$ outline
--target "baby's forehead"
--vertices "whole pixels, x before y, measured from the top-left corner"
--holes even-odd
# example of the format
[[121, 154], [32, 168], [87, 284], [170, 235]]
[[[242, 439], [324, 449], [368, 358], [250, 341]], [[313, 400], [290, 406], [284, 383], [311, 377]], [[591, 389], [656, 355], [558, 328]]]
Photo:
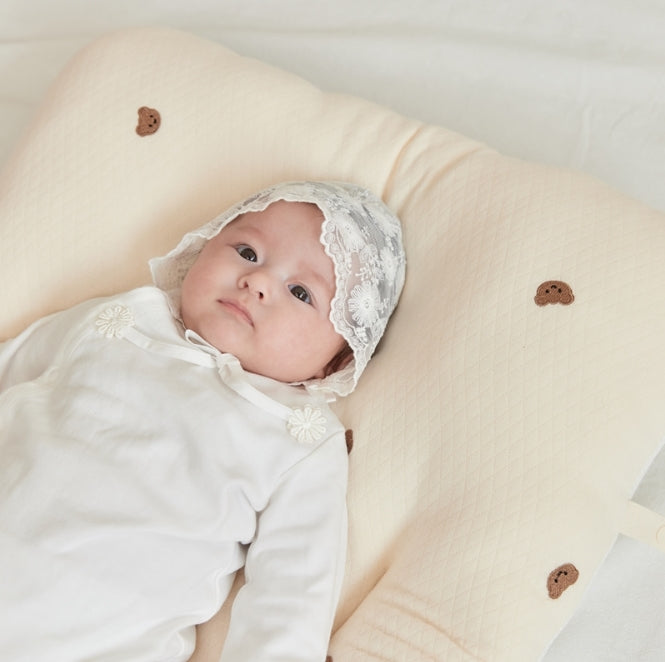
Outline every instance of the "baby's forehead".
[[245, 230], [249, 232], [260, 230], [261, 219], [250, 216], [246, 212], [240, 214], [223, 225], [219, 231], [219, 234], [232, 232], [238, 230]]
[[244, 212], [242, 216], [260, 219], [271, 218], [277, 219], [282, 218], [288, 218], [294, 215], [322, 220], [324, 216], [323, 212], [319, 206], [312, 202], [296, 200], [280, 200], [272, 201], [268, 206], [261, 210]]
[[[253, 241], [276, 248], [278, 253], [282, 251], [296, 252], [304, 263], [311, 262], [320, 268], [322, 258], [325, 271], [334, 270], [334, 262], [325, 250], [325, 246], [321, 236], [324, 214], [316, 204], [304, 202], [279, 201], [262, 210], [243, 212], [223, 226], [214, 239], [223, 235], [234, 241], [234, 235], [239, 235], [238, 240], [250, 243]], [[316, 250], [315, 246], [321, 250]]]
[[227, 229], [241, 229], [250, 231], [255, 230], [259, 232], [272, 230], [275, 225], [286, 224], [293, 226], [299, 223], [306, 227], [310, 225], [318, 232], [325, 217], [323, 212], [319, 206], [313, 203], [297, 201], [289, 201], [279, 200], [272, 203], [262, 210], [252, 210], [244, 211], [227, 221], [220, 230], [220, 233]]

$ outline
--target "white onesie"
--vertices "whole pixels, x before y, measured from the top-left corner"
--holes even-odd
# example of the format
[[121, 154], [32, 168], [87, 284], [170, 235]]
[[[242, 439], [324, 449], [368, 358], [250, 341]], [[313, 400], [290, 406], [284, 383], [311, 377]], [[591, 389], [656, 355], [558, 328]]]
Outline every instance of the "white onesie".
[[236, 597], [223, 662], [323, 661], [342, 580], [346, 542], [346, 507], [347, 456], [343, 428], [324, 401], [300, 388], [244, 372], [234, 357], [222, 354], [193, 334], [185, 335], [169, 310], [164, 292], [147, 286], [112, 298], [88, 302], [37, 322], [17, 338], [0, 345], [0, 598], [2, 658], [16, 662], [137, 661], [186, 660], [194, 648], [194, 625], [209, 619], [226, 599], [236, 570], [245, 564], [246, 584]]

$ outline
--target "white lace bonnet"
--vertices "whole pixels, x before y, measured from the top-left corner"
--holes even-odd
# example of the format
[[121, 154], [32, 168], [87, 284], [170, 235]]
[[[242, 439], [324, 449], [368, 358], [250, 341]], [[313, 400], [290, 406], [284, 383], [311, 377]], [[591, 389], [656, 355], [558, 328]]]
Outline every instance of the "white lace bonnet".
[[243, 213], [261, 211], [277, 200], [308, 202], [318, 206], [324, 217], [320, 241], [333, 262], [336, 279], [336, 292], [331, 303], [330, 318], [336, 331], [347, 341], [353, 352], [353, 360], [345, 367], [326, 377], [305, 382], [308, 390], [327, 390], [343, 397], [352, 391], [381, 338], [401, 292], [405, 277], [405, 260], [400, 222], [378, 197], [362, 187], [348, 183], [303, 181], [283, 183], [264, 189], [226, 211], [205, 225], [185, 235], [174, 250], [149, 262], [155, 284], [170, 295], [174, 314], [179, 315], [179, 295], [181, 283], [206, 241], [217, 235], [223, 227]]

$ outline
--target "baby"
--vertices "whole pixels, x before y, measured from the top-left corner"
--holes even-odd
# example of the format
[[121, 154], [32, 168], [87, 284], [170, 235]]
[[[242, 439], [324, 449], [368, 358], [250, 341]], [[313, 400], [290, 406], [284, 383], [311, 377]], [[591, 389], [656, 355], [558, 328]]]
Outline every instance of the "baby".
[[2, 570], [0, 651], [11, 661], [185, 661], [195, 648], [195, 626], [213, 616], [228, 596], [237, 569], [245, 566], [245, 583], [234, 600], [222, 662], [323, 662], [344, 574], [347, 463], [344, 429], [328, 406], [334, 398], [351, 393], [380, 339], [403, 287], [405, 263], [399, 221], [372, 193], [350, 184], [295, 182], [263, 190], [184, 238], [170, 254], [150, 262], [155, 285], [88, 302], [40, 320], [16, 338], [0, 345], [0, 566]]

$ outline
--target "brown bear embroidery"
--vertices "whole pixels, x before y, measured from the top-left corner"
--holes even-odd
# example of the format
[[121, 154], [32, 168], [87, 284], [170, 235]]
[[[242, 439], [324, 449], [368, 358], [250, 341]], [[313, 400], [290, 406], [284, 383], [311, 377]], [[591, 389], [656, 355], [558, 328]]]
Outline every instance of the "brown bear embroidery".
[[565, 563], [554, 570], [549, 575], [547, 581], [547, 586], [549, 597], [553, 599], [558, 599], [565, 590], [576, 582], [579, 576], [579, 573], [575, 566], [569, 563]]
[[557, 304], [570, 305], [574, 300], [574, 296], [571, 287], [563, 281], [546, 281], [540, 285], [534, 298], [536, 304], [540, 306], [544, 306], [548, 304]]
[[144, 136], [154, 134], [159, 128], [161, 124], [161, 118], [160, 114], [156, 109], [143, 106], [138, 109], [138, 124], [136, 128], [136, 133], [140, 136]]

